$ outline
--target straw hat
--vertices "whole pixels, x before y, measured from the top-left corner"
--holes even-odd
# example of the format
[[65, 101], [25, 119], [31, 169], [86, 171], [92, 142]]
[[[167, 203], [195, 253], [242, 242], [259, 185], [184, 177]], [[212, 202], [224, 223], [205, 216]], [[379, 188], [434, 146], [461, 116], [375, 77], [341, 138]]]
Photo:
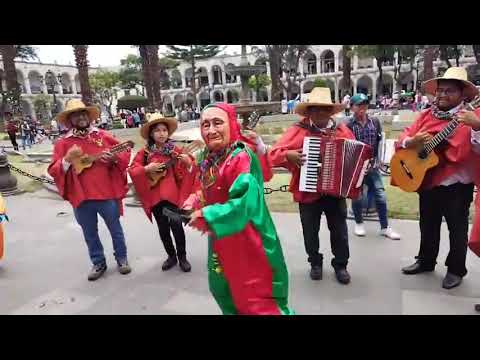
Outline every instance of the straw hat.
[[151, 127], [159, 123], [163, 123], [167, 126], [169, 135], [170, 137], [174, 133], [177, 128], [177, 119], [170, 117], [165, 117], [160, 113], [152, 113], [147, 115], [147, 122], [142, 127], [140, 131], [141, 135], [144, 139], [148, 140], [150, 132]]
[[332, 103], [331, 97], [331, 93], [330, 88], [326, 87], [315, 87], [308, 95], [306, 101], [298, 104], [295, 109], [295, 113], [306, 117], [307, 109], [310, 107], [331, 107], [332, 109], [330, 116], [343, 110], [344, 106], [341, 104]]
[[65, 110], [57, 115], [57, 121], [60, 123], [65, 123], [67, 120], [69, 114], [85, 110], [87, 111], [89, 116], [90, 122], [97, 120], [100, 115], [100, 109], [96, 106], [87, 106], [79, 99], [70, 99], [66, 104]]
[[429, 94], [434, 95], [438, 85], [438, 80], [456, 80], [462, 82], [464, 85], [463, 93], [467, 100], [471, 100], [479, 94], [479, 90], [477, 88], [472, 82], [468, 81], [468, 77], [466, 69], [462, 67], [451, 67], [442, 75], [444, 76], [431, 79], [423, 83], [424, 91]]

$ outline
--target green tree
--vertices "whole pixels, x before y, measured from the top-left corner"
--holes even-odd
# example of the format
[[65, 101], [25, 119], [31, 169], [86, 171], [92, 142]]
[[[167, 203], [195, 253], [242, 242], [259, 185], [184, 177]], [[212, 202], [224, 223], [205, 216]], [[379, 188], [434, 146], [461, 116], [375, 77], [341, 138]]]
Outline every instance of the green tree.
[[114, 99], [117, 95], [117, 88], [120, 83], [120, 77], [118, 72], [103, 70], [102, 70], [90, 75], [89, 81], [92, 89], [94, 93], [94, 98], [96, 102], [103, 106], [107, 111], [111, 120], [113, 121], [112, 104]]
[[326, 81], [327, 80], [325, 80], [321, 78], [316, 78], [314, 81], [314, 87], [328, 87], [328, 85]]
[[270, 77], [266, 74], [256, 74], [258, 75], [251, 76], [249, 79], [248, 84], [249, 88], [250, 88], [256, 92], [258, 97], [260, 89], [264, 88], [270, 85], [271, 85], [271, 81]]
[[193, 105], [196, 106], [196, 97], [197, 91], [196, 81], [198, 74], [195, 65], [197, 61], [203, 59], [210, 58], [216, 55], [225, 48], [218, 45], [166, 45], [169, 51], [164, 55], [167, 57], [174, 60], [179, 60], [187, 62], [191, 65], [192, 73], [192, 81], [191, 88], [193, 95]]
[[48, 120], [53, 104], [53, 100], [49, 95], [43, 94], [39, 94], [34, 97], [33, 102], [34, 110], [37, 117], [40, 121], [44, 122]]
[[142, 86], [142, 95], [145, 95], [144, 83], [142, 69], [142, 59], [138, 56], [134, 54], [128, 54], [127, 57], [121, 60], [121, 68], [119, 72], [120, 83], [122, 88], [128, 89], [132, 89], [138, 86]]

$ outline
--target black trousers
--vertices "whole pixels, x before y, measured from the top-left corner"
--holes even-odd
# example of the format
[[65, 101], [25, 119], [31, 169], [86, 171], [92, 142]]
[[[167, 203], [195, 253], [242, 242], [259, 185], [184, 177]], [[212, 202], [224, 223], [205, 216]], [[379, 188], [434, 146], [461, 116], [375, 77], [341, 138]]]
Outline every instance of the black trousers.
[[18, 151], [19, 149], [18, 145], [16, 141], [16, 134], [13, 132], [8, 132], [9, 137], [12, 144], [14, 148], [14, 150]]
[[[177, 256], [180, 258], [186, 256], [185, 241], [185, 233], [181, 222], [170, 221], [162, 212], [164, 207], [167, 207], [174, 210], [177, 207], [168, 201], [161, 201], [151, 209], [156, 220], [160, 237], [168, 256], [172, 257]], [[171, 230], [175, 238], [176, 250], [175, 248], [170, 233]]]
[[468, 234], [468, 225], [469, 210], [473, 197], [474, 184], [465, 184], [457, 183], [449, 186], [439, 186], [432, 189], [420, 192], [420, 226], [421, 238], [420, 249], [417, 258], [425, 268], [434, 268], [436, 264], [436, 260], [438, 255], [440, 242], [440, 230], [443, 216], [445, 218], [449, 231], [450, 249], [445, 263], [449, 272], [458, 276], [463, 277], [468, 273], [465, 265], [466, 261]]
[[313, 203], [299, 203], [299, 209], [303, 232], [305, 248], [308, 258], [308, 262], [312, 265], [322, 265], [323, 261], [323, 255], [319, 251], [319, 236], [320, 224], [322, 213], [325, 213], [330, 234], [330, 240], [332, 252], [334, 256], [331, 263], [334, 268], [342, 268], [347, 266], [349, 257], [348, 230], [346, 221], [347, 215], [347, 209], [346, 200], [329, 196], [325, 196]]

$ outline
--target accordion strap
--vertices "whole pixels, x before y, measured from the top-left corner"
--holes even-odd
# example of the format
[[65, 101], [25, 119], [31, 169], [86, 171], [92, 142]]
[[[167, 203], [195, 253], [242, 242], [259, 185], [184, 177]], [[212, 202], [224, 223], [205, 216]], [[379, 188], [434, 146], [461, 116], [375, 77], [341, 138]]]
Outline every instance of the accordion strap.
[[309, 131], [310, 132], [314, 134], [318, 134], [332, 136], [335, 134], [336, 127], [336, 123], [334, 122], [333, 121], [333, 125], [327, 128], [320, 129], [320, 128], [310, 125], [300, 121], [300, 122], [295, 123], [294, 125]]

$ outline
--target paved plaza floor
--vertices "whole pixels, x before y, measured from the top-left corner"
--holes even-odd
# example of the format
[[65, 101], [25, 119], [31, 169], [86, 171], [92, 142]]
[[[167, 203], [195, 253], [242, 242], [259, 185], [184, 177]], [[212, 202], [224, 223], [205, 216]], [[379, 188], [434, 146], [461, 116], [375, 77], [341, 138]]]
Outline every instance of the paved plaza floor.
[[[206, 266], [207, 239], [189, 228], [186, 229], [188, 257], [192, 265], [192, 273], [182, 273], [178, 267], [163, 273], [160, 266], [166, 257], [155, 226], [149, 223], [141, 208], [126, 207], [123, 222], [133, 272], [125, 277], [117, 272], [112, 253], [111, 239], [102, 220], [98, 225], [107, 256], [109, 268], [105, 276], [96, 282], [88, 282], [86, 278], [90, 265], [80, 227], [75, 222], [70, 205], [58, 199], [55, 194], [42, 190], [32, 194], [25, 194], [6, 198], [10, 222], [6, 224], [6, 249], [4, 259], [0, 260], [0, 314], [221, 314], [208, 289]], [[345, 286], [337, 283], [332, 269], [329, 265], [331, 256], [328, 232], [323, 219], [321, 230], [321, 248], [325, 255], [324, 280], [314, 282], [309, 279], [298, 214], [286, 214], [274, 213], [273, 217], [281, 239], [290, 277], [290, 305], [299, 314], [475, 314], [473, 304], [480, 301], [480, 260], [469, 252], [467, 263], [469, 272], [461, 286], [451, 290], [441, 289], [441, 282], [445, 272], [444, 262], [448, 248], [448, 236], [445, 224], [442, 229], [442, 244], [436, 272], [412, 276], [401, 275], [400, 268], [411, 263], [417, 251], [419, 239], [418, 223], [414, 221], [392, 221], [392, 226], [404, 235], [401, 241], [393, 241], [377, 236], [378, 223], [366, 222], [368, 237], [358, 238], [353, 235], [353, 223], [349, 221], [351, 258], [349, 267], [352, 277], [352, 284]]]

